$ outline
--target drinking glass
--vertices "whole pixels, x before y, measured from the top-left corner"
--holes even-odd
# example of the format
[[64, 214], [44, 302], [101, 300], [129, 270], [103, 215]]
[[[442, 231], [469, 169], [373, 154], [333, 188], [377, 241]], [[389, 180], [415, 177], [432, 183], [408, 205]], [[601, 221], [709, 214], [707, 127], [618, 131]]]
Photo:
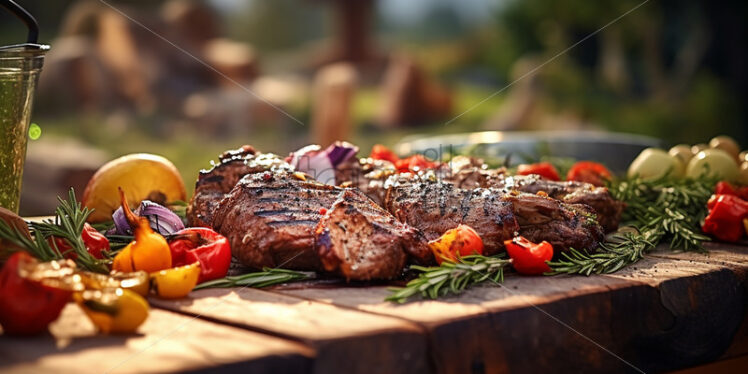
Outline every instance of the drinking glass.
[[0, 206], [17, 213], [19, 208], [19, 204], [23, 170], [25, 160], [31, 111], [34, 93], [39, 74], [41, 70], [45, 53], [49, 50], [49, 46], [24, 44], [16, 46], [0, 47]]

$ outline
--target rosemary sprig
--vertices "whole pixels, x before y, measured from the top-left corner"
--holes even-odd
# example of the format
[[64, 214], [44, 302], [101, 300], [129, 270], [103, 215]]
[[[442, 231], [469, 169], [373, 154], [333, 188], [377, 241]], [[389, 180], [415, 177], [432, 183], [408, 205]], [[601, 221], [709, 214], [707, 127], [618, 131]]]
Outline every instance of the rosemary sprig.
[[210, 288], [243, 287], [262, 288], [277, 284], [285, 283], [310, 279], [314, 278], [314, 273], [310, 272], [300, 272], [291, 270], [276, 268], [269, 268], [265, 267], [262, 271], [249, 273], [236, 276], [228, 276], [224, 278], [208, 281], [197, 285], [194, 290]]
[[424, 298], [434, 299], [451, 293], [456, 294], [460, 293], [470, 286], [489, 280], [498, 283], [503, 281], [503, 271], [512, 261], [501, 256], [470, 255], [462, 257], [457, 262], [443, 261], [440, 266], [431, 267], [411, 266], [411, 270], [420, 271], [418, 277], [412, 280], [403, 288], [391, 288], [392, 294], [384, 300], [400, 303], [403, 303], [413, 296], [419, 295]]
[[574, 274], [611, 273], [642, 259], [645, 253], [653, 249], [662, 241], [668, 241], [672, 249], [703, 251], [703, 242], [711, 240], [708, 236], [701, 233], [700, 223], [707, 214], [706, 204], [717, 181], [711, 178], [683, 179], [665, 177], [654, 181], [646, 181], [639, 179], [622, 180], [609, 186], [614, 198], [625, 202], [627, 205], [623, 219], [635, 228], [634, 232], [620, 232], [601, 244], [597, 252], [592, 254], [574, 249], [567, 253], [562, 253], [561, 258], [549, 263], [552, 269], [547, 275], [567, 273]]
[[[55, 237], [63, 239], [69, 244], [76, 255], [75, 261], [77, 265], [86, 270], [102, 273], [109, 273], [106, 261], [94, 258], [86, 248], [81, 235], [86, 220], [92, 211], [77, 202], [73, 189], [70, 188], [68, 201], [58, 197], [59, 204], [55, 211], [55, 218], [31, 223], [35, 240], [35, 246], [28, 245], [24, 247], [34, 255], [46, 261], [49, 253], [42, 253], [42, 248], [49, 237]], [[62, 259], [66, 253], [61, 253], [54, 241], [49, 241], [52, 243], [54, 259]]]

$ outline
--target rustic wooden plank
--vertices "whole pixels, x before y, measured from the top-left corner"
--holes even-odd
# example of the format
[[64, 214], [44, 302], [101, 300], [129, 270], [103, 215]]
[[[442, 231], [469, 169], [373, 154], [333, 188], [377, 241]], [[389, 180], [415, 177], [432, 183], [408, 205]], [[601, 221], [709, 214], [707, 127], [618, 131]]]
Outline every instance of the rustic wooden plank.
[[[341, 288], [277, 289], [272, 291], [303, 298], [321, 301], [369, 312], [394, 316], [415, 322], [427, 329], [433, 365], [439, 372], [448, 373], [481, 372], [506, 372], [512, 362], [518, 363], [517, 358], [527, 356], [527, 351], [511, 357], [505, 354], [506, 347], [516, 344], [518, 340], [525, 340], [533, 334], [524, 322], [513, 320], [510, 326], [496, 332], [496, 316], [505, 314], [513, 310], [522, 309], [524, 314], [533, 314], [537, 311], [527, 309], [530, 304], [562, 300], [588, 294], [606, 294], [612, 289], [629, 285], [631, 281], [603, 278], [562, 276], [558, 277], [530, 277], [508, 276], [503, 286], [476, 287], [459, 296], [436, 300], [416, 301], [400, 305], [382, 301], [388, 293], [385, 287], [353, 287]], [[536, 352], [565, 350], [554, 346], [553, 349], [540, 349]], [[536, 368], [525, 363], [524, 371]], [[570, 357], [564, 357], [563, 361], [568, 361]], [[542, 331], [535, 336], [543, 336]]]
[[328, 304], [254, 289], [212, 289], [193, 292], [190, 298], [176, 301], [153, 300], [153, 304], [159, 307], [190, 314], [254, 330], [299, 340], [315, 348], [314, 371], [319, 373], [332, 372], [356, 373], [363, 372], [400, 373], [424, 373], [432, 369], [428, 366], [426, 340], [422, 329], [412, 323], [399, 319], [361, 312]]
[[[741, 320], [745, 294], [738, 291], [743, 287], [744, 279], [737, 276], [733, 268], [720, 263], [711, 264], [651, 257], [613, 276], [508, 277], [502, 287], [478, 287], [459, 296], [435, 301], [421, 301], [398, 305], [382, 302], [388, 291], [383, 287], [348, 287], [344, 288], [278, 289], [272, 291], [306, 299], [321, 301], [369, 312], [394, 316], [415, 322], [427, 329], [434, 367], [445, 373], [480, 372], [534, 372], [542, 370], [599, 372], [612, 370], [635, 371], [628, 363], [645, 371], [674, 369], [716, 358], [725, 349]], [[682, 303], [689, 297], [699, 298], [695, 303]], [[699, 346], [690, 351], [685, 348], [699, 341]], [[526, 359], [528, 352], [533, 352], [531, 363]], [[712, 292], [712, 287], [725, 287], [718, 292]], [[715, 305], [717, 298], [729, 299]], [[691, 343], [677, 343], [683, 340]]]
[[301, 344], [228, 326], [221, 325], [158, 309], [152, 310], [150, 316], [135, 335], [109, 335], [97, 334], [94, 327], [76, 305], [70, 304], [64, 309], [60, 318], [50, 326], [50, 333], [38, 337], [20, 338], [0, 336], [0, 370], [4, 373], [37, 373], [44, 372], [67, 373], [142, 373], [223, 371], [228, 372], [276, 373], [281, 372], [305, 373], [311, 370], [313, 350]]

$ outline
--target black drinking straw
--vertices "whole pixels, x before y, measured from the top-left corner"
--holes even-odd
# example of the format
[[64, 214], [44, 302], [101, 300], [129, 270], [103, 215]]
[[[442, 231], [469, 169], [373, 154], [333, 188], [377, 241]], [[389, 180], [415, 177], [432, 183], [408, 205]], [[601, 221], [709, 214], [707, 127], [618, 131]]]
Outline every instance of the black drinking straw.
[[28, 30], [27, 39], [27, 43], [37, 44], [38, 40], [39, 29], [38, 24], [34, 17], [18, 4], [11, 0], [0, 0], [0, 6], [5, 8], [12, 13], [23, 22], [27, 26]]

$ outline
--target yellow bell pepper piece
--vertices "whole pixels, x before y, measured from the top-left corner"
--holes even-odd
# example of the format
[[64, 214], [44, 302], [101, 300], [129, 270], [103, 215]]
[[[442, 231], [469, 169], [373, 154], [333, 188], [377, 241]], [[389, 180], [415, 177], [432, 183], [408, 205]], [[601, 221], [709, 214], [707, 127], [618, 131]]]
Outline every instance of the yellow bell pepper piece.
[[96, 327], [105, 333], [118, 333], [125, 334], [134, 332], [146, 319], [149, 313], [149, 307], [147, 301], [141, 296], [135, 292], [127, 289], [117, 288], [100, 290], [90, 290], [82, 292], [78, 292], [74, 294], [74, 299]]
[[113, 271], [110, 275], [88, 272], [80, 272], [81, 278], [87, 290], [100, 290], [110, 288], [120, 288], [132, 290], [142, 296], [147, 296], [150, 286], [150, 277], [149, 273], [142, 271], [130, 272], [126, 273], [117, 271]]
[[159, 271], [151, 274], [152, 282], [159, 297], [167, 299], [174, 299], [186, 297], [196, 285], [199, 278], [200, 270], [200, 263], [196, 262], [192, 264]]
[[149, 222], [146, 218], [136, 216], [130, 209], [128, 205], [123, 191], [120, 188], [120, 194], [122, 203], [122, 207], [126, 217], [131, 226], [135, 226], [134, 233], [135, 239], [130, 243], [115, 256], [112, 267], [114, 271], [129, 272], [142, 270], [150, 273], [170, 268], [172, 262], [171, 255], [171, 251], [165, 238], [151, 229]]

